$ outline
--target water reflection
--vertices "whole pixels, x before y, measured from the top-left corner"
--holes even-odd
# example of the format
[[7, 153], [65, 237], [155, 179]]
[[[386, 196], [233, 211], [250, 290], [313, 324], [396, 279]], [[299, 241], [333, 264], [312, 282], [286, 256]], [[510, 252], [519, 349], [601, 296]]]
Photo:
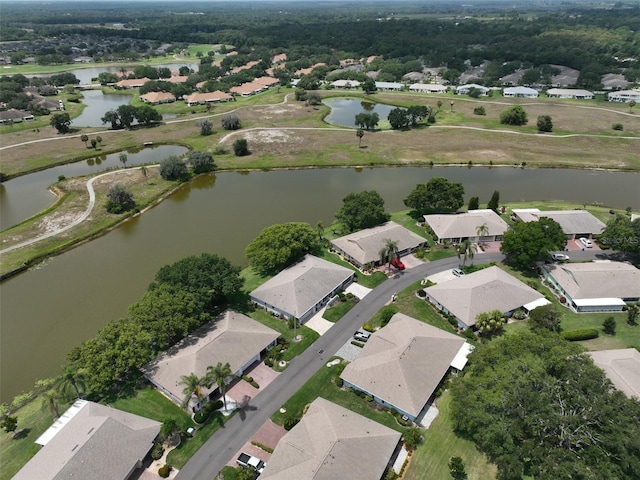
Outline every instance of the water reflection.
[[386, 120], [390, 111], [396, 107], [378, 103], [372, 103], [351, 98], [333, 98], [322, 101], [331, 108], [330, 113], [323, 119], [328, 123], [334, 125], [356, 128], [355, 119], [356, 115], [363, 113], [377, 113], [381, 120]]

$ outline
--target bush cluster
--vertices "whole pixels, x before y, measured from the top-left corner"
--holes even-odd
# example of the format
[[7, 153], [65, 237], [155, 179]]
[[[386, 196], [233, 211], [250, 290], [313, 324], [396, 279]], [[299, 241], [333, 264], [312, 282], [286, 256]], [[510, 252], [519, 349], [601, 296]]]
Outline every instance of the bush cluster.
[[160, 467], [158, 471], [158, 475], [163, 478], [168, 478], [172, 469], [172, 465], [166, 464], [161, 467]]
[[577, 330], [574, 330], [563, 332], [562, 335], [563, 338], [569, 341], [579, 341], [592, 339], [597, 338], [599, 334], [598, 330], [594, 329], [581, 329]]
[[242, 379], [245, 381], [255, 388], [258, 389], [260, 388], [258, 383], [251, 377], [243, 374]]

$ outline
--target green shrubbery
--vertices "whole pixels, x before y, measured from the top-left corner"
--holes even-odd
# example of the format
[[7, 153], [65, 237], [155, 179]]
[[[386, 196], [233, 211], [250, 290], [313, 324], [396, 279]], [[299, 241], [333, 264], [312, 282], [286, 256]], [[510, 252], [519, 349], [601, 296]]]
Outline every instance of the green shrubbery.
[[258, 383], [251, 377], [243, 374], [242, 379], [245, 381], [255, 388], [258, 389], [260, 388]]
[[562, 335], [563, 338], [569, 341], [579, 341], [592, 339], [597, 338], [599, 334], [598, 330], [594, 329], [581, 329], [577, 330], [574, 330], [563, 332]]
[[158, 475], [163, 478], [168, 478], [172, 469], [172, 465], [166, 464], [161, 467], [160, 467], [158, 471]]

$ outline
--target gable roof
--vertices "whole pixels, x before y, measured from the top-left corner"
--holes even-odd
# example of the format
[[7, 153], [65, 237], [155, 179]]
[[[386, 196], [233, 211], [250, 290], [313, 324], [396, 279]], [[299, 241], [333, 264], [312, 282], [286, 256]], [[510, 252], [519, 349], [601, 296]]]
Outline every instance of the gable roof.
[[504, 88], [503, 93], [505, 96], [512, 95], [517, 95], [538, 97], [539, 93], [538, 91], [532, 88], [523, 86], [516, 86], [514, 87], [510, 87]]
[[398, 251], [416, 248], [426, 242], [427, 240], [393, 221], [389, 221], [379, 226], [363, 230], [332, 240], [331, 244], [358, 262], [362, 265], [380, 260], [380, 251], [387, 239], [398, 241]]
[[403, 314], [397, 312], [387, 325], [372, 334], [359, 356], [343, 370], [341, 378], [376, 397], [415, 417], [420, 413], [465, 343], [464, 339]]
[[344, 267], [311, 255], [306, 255], [301, 261], [288, 267], [250, 293], [251, 298], [272, 306], [297, 318], [302, 318], [312, 308], [338, 287], [354, 275], [353, 271]]
[[181, 376], [193, 373], [200, 377], [205, 375], [208, 366], [215, 366], [218, 362], [230, 364], [231, 370], [234, 374], [257, 354], [279, 337], [279, 333], [245, 315], [231, 310], [227, 310], [173, 346], [164, 353], [144, 366], [141, 370], [152, 382], [163, 387], [177, 399], [184, 397], [180, 383]]
[[531, 209], [514, 209], [513, 213], [524, 222], [537, 221], [542, 217], [550, 218], [557, 222], [561, 227], [564, 233], [568, 235], [589, 233], [594, 234], [600, 234], [606, 226], [606, 225], [586, 210], [569, 210], [541, 211], [538, 209], [535, 208]]
[[488, 209], [483, 209], [479, 210], [474, 210], [459, 214], [436, 214], [424, 215], [425, 222], [430, 226], [439, 239], [443, 239], [467, 237], [474, 237], [478, 236], [477, 231], [478, 227], [484, 224], [487, 226], [487, 231], [486, 236], [490, 236], [503, 235], [509, 228], [506, 222], [492, 210]]
[[169, 101], [170, 102], [175, 101], [175, 97], [172, 93], [168, 92], [149, 92], [140, 96], [143, 101], [150, 103], [157, 103]]
[[[71, 408], [50, 429], [56, 429], [56, 433], [44, 432], [49, 438], [43, 447], [13, 478], [17, 480], [37, 480], [79, 478], [89, 480], [122, 480], [127, 478], [140, 461], [142, 461], [152, 446], [153, 441], [160, 431], [161, 423], [113, 408], [84, 400], [77, 400]], [[71, 418], [65, 419], [66, 414]]]
[[194, 93], [186, 97], [185, 101], [190, 104], [194, 103], [207, 102], [228, 101], [234, 99], [230, 94], [217, 90], [213, 92], [199, 93]]
[[336, 479], [369, 480], [381, 478], [390, 459], [401, 437], [400, 433], [320, 397], [310, 404], [301, 421], [286, 434], [277, 445], [264, 471], [260, 476], [260, 480], [332, 480]]
[[143, 78], [137, 79], [127, 79], [118, 81], [115, 85], [118, 87], [125, 88], [134, 88], [142, 86], [146, 83], [152, 80], [148, 79], [150, 78], [144, 77]]
[[616, 388], [620, 390], [628, 396], [640, 399], [640, 352], [634, 348], [629, 348], [625, 349], [619, 349], [588, 352], [596, 365], [604, 370], [606, 375]]
[[544, 299], [543, 295], [496, 266], [492, 266], [455, 279], [432, 286], [425, 289], [426, 294], [443, 306], [467, 326], [475, 326], [477, 314], [497, 310], [505, 313], [540, 299]]
[[640, 298], [640, 271], [632, 265], [626, 263], [609, 261], [598, 261], [585, 263], [573, 263], [545, 265], [545, 268], [554, 279], [573, 300], [580, 299], [613, 298]]

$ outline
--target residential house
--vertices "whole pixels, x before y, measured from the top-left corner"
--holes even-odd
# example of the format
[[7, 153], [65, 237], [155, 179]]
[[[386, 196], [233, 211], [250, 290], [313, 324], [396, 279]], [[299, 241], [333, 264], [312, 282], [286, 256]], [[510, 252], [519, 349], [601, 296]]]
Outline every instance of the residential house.
[[521, 86], [517, 86], [511, 87], [504, 88], [503, 92], [503, 96], [506, 97], [531, 98], [537, 98], [539, 95], [538, 91], [532, 88]]
[[230, 92], [233, 94], [242, 96], [247, 97], [261, 92], [268, 89], [265, 85], [259, 83], [253, 82], [247, 82], [240, 85], [236, 86], [230, 88]]
[[345, 386], [364, 392], [372, 397], [377, 403], [393, 409], [412, 420], [420, 422], [421, 414], [428, 410], [428, 403], [452, 366], [460, 371], [466, 363], [466, 357], [470, 352], [470, 347], [463, 338], [425, 323], [401, 313], [396, 313], [386, 326], [373, 333], [356, 359], [345, 368], [341, 375]]
[[616, 74], [610, 73], [601, 76], [601, 81], [604, 90], [615, 90], [624, 89], [628, 88], [630, 84], [622, 74]]
[[509, 226], [501, 217], [492, 210], [488, 209], [480, 209], [458, 214], [436, 214], [424, 215], [425, 222], [433, 231], [437, 238], [437, 242], [441, 244], [456, 244], [468, 239], [473, 242], [486, 242], [501, 241], [505, 232], [508, 230]]
[[301, 420], [280, 440], [260, 477], [261, 480], [312, 480], [328, 479], [377, 480], [382, 478], [386, 469], [399, 450], [400, 433], [343, 407], [319, 397], [310, 404]]
[[628, 397], [640, 400], [640, 352], [634, 348], [620, 349], [593, 351], [587, 353], [592, 359], [597, 366], [603, 369], [606, 375], [616, 388], [626, 394]]
[[271, 59], [272, 64], [276, 64], [278, 63], [285, 62], [287, 59], [287, 55], [286, 53], [283, 53], [275, 55]]
[[583, 99], [590, 100], [594, 98], [594, 93], [587, 90], [581, 89], [552, 88], [546, 91], [546, 95], [550, 98], [573, 99]]
[[511, 316], [516, 310], [521, 309], [527, 314], [535, 308], [549, 303], [540, 292], [535, 290], [496, 266], [492, 266], [455, 279], [425, 288], [426, 299], [445, 314], [454, 316], [460, 328], [466, 329], [475, 326], [477, 314], [498, 310], [506, 317]]
[[166, 82], [174, 84], [180, 84], [188, 82], [189, 76], [185, 75], [178, 75], [176, 76], [172, 76], [164, 80], [166, 81]]
[[445, 85], [435, 84], [427, 84], [417, 83], [409, 86], [409, 91], [413, 92], [432, 93], [446, 93], [448, 89]]
[[623, 90], [607, 93], [607, 101], [624, 102], [628, 102], [633, 101], [640, 102], [640, 89], [635, 89], [631, 90]]
[[361, 84], [362, 83], [356, 80], [337, 80], [331, 83], [331, 85], [335, 88], [345, 88], [343, 89], [359, 88]]
[[302, 324], [316, 313], [333, 298], [353, 281], [354, 272], [349, 269], [311, 255], [306, 255], [302, 260], [288, 267], [250, 293], [251, 301], [273, 313], [288, 318], [297, 318]]
[[590, 239], [597, 235], [601, 234], [606, 225], [586, 210], [565, 210], [541, 211], [535, 207], [531, 209], [513, 209], [512, 212], [516, 219], [524, 222], [537, 221], [543, 217], [552, 219], [559, 224], [569, 240], [585, 237]]
[[404, 90], [404, 86], [402, 83], [394, 82], [375, 82], [375, 85], [378, 90], [383, 91], [400, 91]]
[[77, 400], [58, 420], [35, 441], [42, 447], [30, 461], [12, 478], [16, 480], [53, 480], [74, 478], [86, 480], [125, 480], [137, 477], [136, 470], [142, 467], [143, 461], [152, 447], [161, 427], [162, 423], [106, 406], [84, 400]]
[[466, 84], [455, 87], [455, 94], [463, 94], [467, 95], [473, 89], [480, 91], [480, 95], [486, 96], [491, 89], [478, 84]]
[[551, 65], [551, 66], [560, 70], [561, 72], [551, 77], [551, 86], [556, 87], [564, 87], [571, 86], [576, 84], [580, 74], [580, 71], [566, 66], [560, 65]]
[[380, 250], [384, 247], [387, 240], [396, 241], [398, 250], [400, 256], [408, 254], [427, 244], [427, 240], [395, 222], [390, 221], [378, 226], [358, 231], [330, 241], [333, 249], [360, 269], [368, 265], [380, 265]]
[[121, 80], [115, 83], [115, 88], [127, 89], [138, 88], [142, 86], [147, 82], [152, 81], [148, 78], [144, 77], [139, 79], [129, 79]]
[[199, 104], [214, 103], [225, 102], [234, 100], [232, 96], [226, 93], [219, 90], [212, 92], [198, 93], [194, 93], [186, 97], [185, 100], [188, 106], [191, 106]]
[[499, 79], [503, 85], [515, 86], [519, 84], [524, 76], [525, 70], [518, 70], [510, 74], [504, 76]]
[[[229, 363], [233, 377], [239, 377], [254, 364], [262, 359], [266, 352], [275, 346], [280, 333], [244, 315], [231, 310], [227, 310], [176, 344], [141, 369], [145, 377], [159, 390], [177, 404], [182, 404], [184, 395], [180, 377], [192, 374], [202, 377], [206, 374], [207, 367]], [[203, 403], [193, 397], [188, 406], [191, 413], [202, 409]], [[207, 394], [205, 401], [213, 399], [219, 394], [216, 386]]]
[[264, 86], [268, 88], [273, 86], [279, 84], [279, 80], [276, 78], [265, 76], [261, 77], [259, 77], [253, 80], [253, 82]]
[[175, 96], [171, 93], [167, 92], [150, 92], [140, 96], [140, 98], [143, 102], [155, 105], [163, 103], [170, 103], [176, 100]]
[[326, 66], [326, 63], [324, 63], [320, 62], [315, 64], [308, 68], [300, 69], [295, 71], [294, 74], [295, 77], [301, 77], [301, 76], [310, 74], [315, 68], [322, 66]]
[[0, 111], [0, 123], [16, 123], [24, 121], [30, 121], [36, 119], [30, 112], [14, 109], [10, 109], [5, 111]]
[[553, 288], [557, 290], [560, 296], [565, 298], [565, 303], [578, 312], [598, 312], [623, 311], [627, 303], [635, 303], [640, 301], [640, 271], [632, 265], [626, 263], [609, 261], [598, 261], [585, 263], [569, 263], [546, 265], [541, 266], [544, 280]]

